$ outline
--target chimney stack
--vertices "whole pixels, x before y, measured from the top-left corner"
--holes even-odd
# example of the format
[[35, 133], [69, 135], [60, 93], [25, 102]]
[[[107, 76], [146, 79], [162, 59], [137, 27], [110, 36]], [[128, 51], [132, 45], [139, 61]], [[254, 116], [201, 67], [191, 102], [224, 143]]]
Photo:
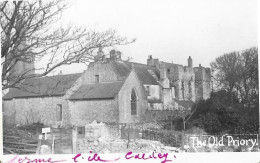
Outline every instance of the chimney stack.
[[151, 54], [150, 56], [149, 54], [147, 61], [147, 65], [155, 67], [159, 67], [159, 59], [153, 59]]
[[104, 54], [103, 50], [102, 52], [102, 48], [103, 47], [99, 46], [99, 49], [96, 56], [94, 58], [94, 62], [96, 62], [100, 60], [101, 60], [101, 59]]
[[110, 59], [111, 59], [115, 60], [116, 58], [116, 51], [114, 49], [110, 51]]
[[103, 55], [102, 58], [102, 62], [106, 62], [106, 55]]
[[120, 60], [121, 60], [121, 52], [120, 51], [116, 51], [116, 58]]
[[160, 66], [160, 79], [162, 80], [167, 78], [166, 66], [163, 64], [161, 65]]
[[188, 61], [188, 67], [191, 67], [192, 69], [193, 65], [193, 64], [191, 56], [189, 56]]

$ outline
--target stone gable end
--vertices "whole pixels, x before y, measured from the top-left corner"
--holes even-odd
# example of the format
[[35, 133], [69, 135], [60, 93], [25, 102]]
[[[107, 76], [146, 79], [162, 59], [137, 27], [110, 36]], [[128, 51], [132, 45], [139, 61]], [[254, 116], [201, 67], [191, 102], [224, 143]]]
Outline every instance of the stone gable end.
[[[138, 78], [134, 69], [130, 72], [130, 73], [128, 77], [126, 79], [118, 95], [119, 105], [119, 122], [122, 123], [135, 123], [139, 122], [141, 117], [147, 109], [147, 101], [143, 84], [141, 82]], [[131, 95], [133, 88], [136, 92], [137, 96], [137, 115], [131, 115]]]

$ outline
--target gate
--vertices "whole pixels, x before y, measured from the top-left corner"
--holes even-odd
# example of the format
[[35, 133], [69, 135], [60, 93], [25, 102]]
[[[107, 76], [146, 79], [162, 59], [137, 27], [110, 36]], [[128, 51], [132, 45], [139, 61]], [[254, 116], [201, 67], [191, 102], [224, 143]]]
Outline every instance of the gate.
[[57, 154], [72, 154], [72, 128], [52, 128], [52, 136], [54, 136], [54, 153]]

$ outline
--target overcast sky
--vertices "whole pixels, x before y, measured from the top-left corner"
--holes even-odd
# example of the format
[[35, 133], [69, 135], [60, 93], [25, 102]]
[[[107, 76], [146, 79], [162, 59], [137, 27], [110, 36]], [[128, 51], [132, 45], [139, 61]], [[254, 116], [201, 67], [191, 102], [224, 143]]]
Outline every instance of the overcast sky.
[[[150, 55], [163, 61], [187, 65], [187, 59], [190, 55], [193, 59], [194, 66], [198, 66], [199, 63], [206, 67], [218, 56], [233, 51], [240, 51], [253, 46], [257, 46], [257, 9], [256, 0], [75, 0], [70, 1], [71, 7], [64, 12], [62, 22], [65, 24], [69, 22], [76, 25], [85, 26], [91, 29], [95, 29], [100, 31], [112, 28], [116, 30], [120, 35], [138, 39], [131, 45], [116, 47], [116, 49], [122, 51], [124, 57], [132, 57], [134, 62], [146, 63], [147, 56]], [[77, 71], [82, 72], [82, 66], [75, 69], [64, 69], [65, 73], [69, 73]]]

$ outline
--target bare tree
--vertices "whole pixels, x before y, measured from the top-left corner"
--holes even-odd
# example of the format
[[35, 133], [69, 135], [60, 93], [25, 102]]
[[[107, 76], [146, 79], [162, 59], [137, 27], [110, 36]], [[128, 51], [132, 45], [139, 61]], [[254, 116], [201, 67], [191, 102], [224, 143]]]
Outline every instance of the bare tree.
[[[2, 79], [2, 89], [17, 87], [24, 79], [45, 76], [54, 70], [54, 69], [63, 65], [68, 65], [74, 63], [87, 63], [93, 59], [93, 52], [99, 47], [108, 47], [118, 45], [125, 45], [134, 42], [135, 40], [130, 40], [124, 37], [117, 35], [115, 30], [110, 30], [103, 32], [89, 31], [82, 27], [77, 27], [69, 26], [65, 28], [63, 27], [57, 27], [56, 23], [61, 17], [62, 12], [68, 7], [68, 4], [63, 1], [65, 0], [49, 0], [47, 1], [38, 0], [34, 1], [6, 1], [0, 3], [1, 17], [1, 37]], [[39, 68], [29, 67], [20, 73], [14, 72], [18, 64], [29, 63], [45, 60], [46, 62], [46, 66]], [[36, 71], [41, 72], [37, 74], [33, 72]]]

